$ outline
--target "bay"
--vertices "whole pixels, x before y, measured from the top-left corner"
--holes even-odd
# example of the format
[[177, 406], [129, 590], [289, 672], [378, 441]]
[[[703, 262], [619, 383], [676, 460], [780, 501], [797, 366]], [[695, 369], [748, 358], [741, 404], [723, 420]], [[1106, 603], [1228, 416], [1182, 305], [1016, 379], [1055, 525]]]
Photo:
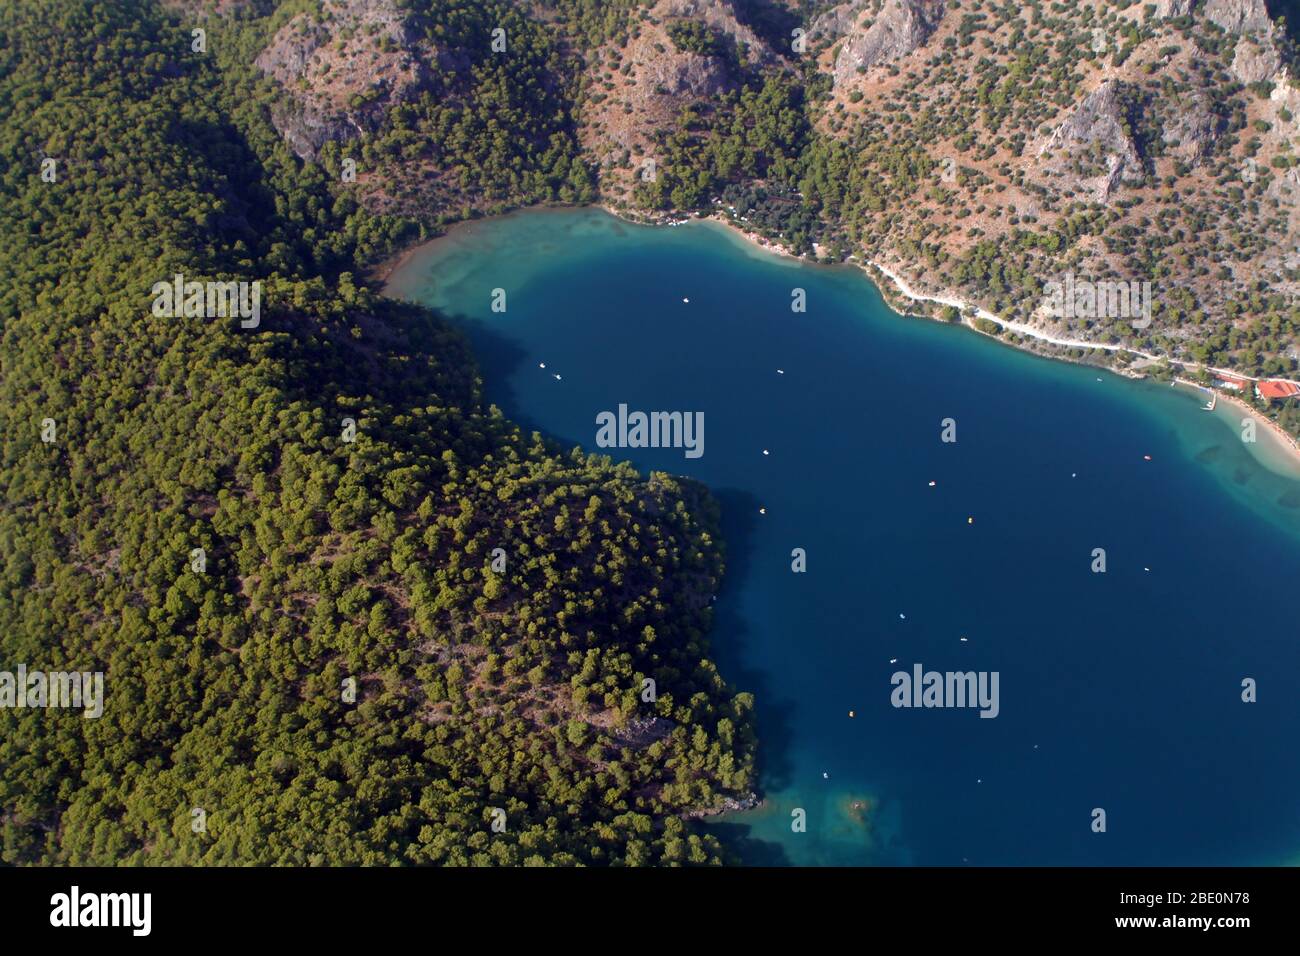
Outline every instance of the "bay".
[[[466, 225], [408, 255], [390, 277], [387, 293], [438, 308], [471, 337], [491, 400], [522, 425], [595, 451], [598, 413], [627, 408], [704, 413], [705, 454], [692, 460], [679, 448], [606, 449], [642, 469], [688, 475], [707, 483], [723, 505], [728, 573], [717, 603], [712, 643], [724, 676], [758, 701], [763, 807], [708, 822], [745, 862], [806, 865], [1239, 864], [1291, 862], [1300, 850], [1300, 651], [1292, 597], [1300, 574], [1300, 484], [1293, 461], [1265, 441], [1246, 447], [1230, 410], [1202, 411], [1202, 396], [1022, 353], [960, 327], [895, 315], [859, 270], [810, 266], [760, 251], [719, 226], [640, 227], [591, 210], [532, 211]], [[927, 670], [998, 672], [1000, 714], [983, 720], [973, 708], [914, 709], [891, 706], [891, 675], [919, 663]], [[1258, 681], [1258, 702], [1241, 700], [1244, 678]], [[790, 311], [794, 288], [806, 291], [807, 312]], [[807, 572], [791, 572], [794, 548], [807, 552]], [[1092, 573], [1095, 548], [1106, 549], [1107, 572]], [[941, 442], [943, 420], [955, 420], [957, 442]], [[1106, 832], [1093, 832], [1094, 810], [1105, 810]], [[506, 311], [493, 312], [494, 290], [505, 292]]]

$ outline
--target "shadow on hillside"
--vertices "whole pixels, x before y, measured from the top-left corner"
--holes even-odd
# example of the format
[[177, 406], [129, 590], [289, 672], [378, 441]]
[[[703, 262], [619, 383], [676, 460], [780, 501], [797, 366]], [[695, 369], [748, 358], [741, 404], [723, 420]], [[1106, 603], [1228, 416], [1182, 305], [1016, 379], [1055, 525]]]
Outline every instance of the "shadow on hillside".
[[736, 0], [734, 7], [737, 20], [751, 29], [782, 56], [788, 56], [791, 50], [792, 30], [797, 27], [807, 26], [799, 14], [773, 0]]
[[790, 781], [789, 749], [792, 742], [791, 719], [793, 704], [778, 700], [763, 669], [747, 659], [748, 623], [738, 609], [738, 596], [750, 573], [752, 564], [752, 541], [759, 501], [747, 491], [730, 488], [712, 490], [722, 509], [722, 529], [726, 550], [726, 571], [715, 612], [711, 638], [715, 659], [719, 657], [722, 674], [737, 691], [748, 691], [754, 695], [757, 713], [757, 729], [759, 741], [758, 768], [761, 781], [772, 788], [784, 789]]

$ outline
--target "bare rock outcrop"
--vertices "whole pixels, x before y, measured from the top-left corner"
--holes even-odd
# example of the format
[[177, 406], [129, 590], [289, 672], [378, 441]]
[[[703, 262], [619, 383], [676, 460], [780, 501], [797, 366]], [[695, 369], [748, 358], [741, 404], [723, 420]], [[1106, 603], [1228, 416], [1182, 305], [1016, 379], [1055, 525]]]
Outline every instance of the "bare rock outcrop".
[[814, 42], [822, 40], [834, 40], [849, 33], [854, 26], [860, 14], [867, 8], [875, 5], [879, 0], [852, 0], [840, 4], [822, 13], [813, 20], [809, 28], [809, 38]]
[[[861, 74], [880, 64], [905, 57], [924, 45], [937, 28], [944, 13], [945, 0], [884, 0], [878, 7], [874, 4], [848, 4], [857, 9], [843, 45], [836, 58], [834, 69], [834, 83], [837, 88], [852, 82]], [[837, 19], [833, 22], [838, 26], [841, 21]]]
[[1155, 13], [1158, 18], [1172, 18], [1189, 15], [1192, 11], [1195, 0], [1157, 0]]
[[1164, 126], [1162, 136], [1165, 143], [1170, 146], [1172, 152], [1190, 165], [1195, 165], [1209, 155], [1224, 129], [1224, 122], [1214, 111], [1209, 97], [1202, 92], [1197, 92], [1172, 105], [1171, 116]]
[[[781, 59], [752, 29], [738, 18], [732, 0], [660, 0], [642, 14], [625, 46], [609, 43], [590, 58], [586, 81], [595, 92], [585, 104], [578, 134], [585, 148], [601, 165], [602, 188], [616, 195], [629, 189], [642, 162], [654, 156], [656, 133], [675, 128], [684, 108], [739, 87], [742, 70], [770, 67]], [[701, 25], [716, 40], [716, 50], [701, 50], [679, 45], [671, 36], [681, 25]]]
[[652, 9], [655, 17], [670, 20], [691, 20], [699, 22], [720, 37], [743, 48], [745, 61], [752, 66], [765, 66], [775, 61], [777, 57], [767, 44], [747, 25], [738, 18], [733, 0], [662, 0]]
[[672, 720], [656, 716], [630, 718], [623, 727], [611, 731], [611, 737], [623, 745], [635, 749], [642, 749], [669, 736], [676, 725]]
[[1231, 68], [1233, 75], [1245, 85], [1270, 80], [1280, 71], [1282, 65], [1281, 56], [1273, 40], [1271, 29], [1256, 36], [1242, 38], [1237, 43]]
[[701, 819], [727, 813], [741, 812], [757, 808], [762, 805], [763, 801], [757, 794], [751, 791], [739, 797], [725, 797], [716, 806], [686, 811], [681, 816], [686, 819]]
[[1264, 0], [1206, 0], [1203, 12], [1207, 18], [1226, 31], [1239, 34], [1268, 31], [1271, 26], [1271, 20]]
[[1140, 182], [1145, 176], [1144, 163], [1131, 129], [1125, 97], [1128, 88], [1121, 81], [1107, 80], [1090, 93], [1056, 129], [1038, 151], [1039, 163], [1046, 179], [1056, 181], [1059, 186], [1088, 186], [1094, 189], [1099, 200], [1104, 201], [1123, 182]]
[[[1228, 32], [1250, 37], [1238, 42], [1231, 69], [1234, 76], [1244, 84], [1260, 82], [1272, 78], [1281, 67], [1281, 57], [1272, 37], [1274, 29], [1264, 0], [1205, 0], [1198, 13]], [[1196, 0], [1157, 0], [1156, 15], [1162, 18], [1168, 18], [1191, 15], [1197, 6]]]
[[635, 108], [648, 105], [653, 98], [666, 97], [681, 101], [692, 98], [707, 98], [736, 85], [737, 79], [726, 56], [679, 48], [668, 34], [676, 25], [688, 23], [701, 24], [723, 44], [743, 50], [743, 66], [766, 66], [776, 59], [775, 53], [750, 28], [739, 21], [730, 0], [659, 0], [641, 24], [638, 34], [627, 43], [621, 59], [632, 67], [625, 101]]
[[389, 105], [412, 95], [429, 77], [430, 50], [420, 48], [417, 28], [397, 0], [326, 0], [323, 6], [324, 19], [318, 20], [309, 14], [299, 14], [283, 26], [255, 62], [257, 67], [280, 84], [286, 95], [272, 108], [272, 121], [298, 156], [313, 159], [325, 141], [346, 139], [372, 127]]

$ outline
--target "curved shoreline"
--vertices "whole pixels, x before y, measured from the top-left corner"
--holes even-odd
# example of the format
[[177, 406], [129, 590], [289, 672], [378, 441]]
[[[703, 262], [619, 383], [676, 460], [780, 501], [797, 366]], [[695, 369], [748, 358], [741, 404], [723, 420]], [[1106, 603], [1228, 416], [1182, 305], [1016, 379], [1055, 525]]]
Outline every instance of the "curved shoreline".
[[[979, 329], [975, 324], [980, 318], [992, 322], [1005, 331], [1059, 348], [1072, 348], [1129, 354], [1151, 363], [1165, 362], [1191, 372], [1200, 371], [1235, 377], [1254, 383], [1260, 379], [1235, 371], [1197, 364], [1141, 351], [1125, 345], [1061, 338], [1023, 324], [1003, 319], [983, 308], [953, 296], [941, 294], [928, 295], [918, 292], [898, 273], [876, 260], [850, 258], [847, 263], [859, 267], [885, 294], [886, 288], [874, 273], [888, 279], [893, 292], [910, 302], [956, 308], [961, 316], [961, 324], [975, 332], [1008, 346], [1056, 360], [1080, 364], [1077, 360], [1067, 356], [1036, 352]], [[1199, 386], [1208, 389], [1240, 409], [1265, 428], [1296, 472], [1289, 477], [1300, 475], [1300, 442], [1277, 423], [1237, 396], [1221, 389]], [[690, 221], [715, 222], [764, 251], [805, 262], [808, 258], [793, 254], [779, 244], [744, 229], [718, 213], [705, 217], [697, 217]], [[1253, 451], [1252, 456], [1261, 466], [1277, 471]], [[1112, 372], [1132, 378], [1140, 378], [1128, 371], [1111, 368]], [[636, 222], [602, 205], [604, 210], [627, 221]]]
[[[910, 301], [935, 303], [956, 308], [961, 312], [963, 325], [991, 338], [998, 338], [977, 328], [973, 320], [982, 319], [996, 323], [1001, 329], [1058, 347], [1097, 350], [1134, 355], [1148, 362], [1156, 363], [1164, 361], [1188, 371], [1202, 371], [1235, 377], [1252, 383], [1260, 380], [1245, 374], [1156, 355], [1122, 345], [1059, 338], [1025, 325], [1005, 320], [981, 308], [950, 297], [919, 295], [902, 278], [878, 262], [868, 261], [869, 265], [890, 280], [899, 294]], [[1300, 468], [1300, 443], [1275, 421], [1263, 414], [1239, 397], [1224, 390], [1198, 385], [1239, 408], [1265, 427], [1291, 459], [1293, 465]], [[1071, 361], [1067, 356], [1047, 356], [1058, 360]], [[1268, 463], [1253, 455], [1262, 466], [1269, 467]], [[1004, 342], [1013, 347], [1020, 348], [1016, 343]]]
[[[901, 315], [929, 318], [935, 317], [906, 311], [890, 301], [891, 293], [910, 303], [956, 308], [963, 326], [1007, 346], [1059, 361], [1085, 365], [1071, 356], [1036, 351], [977, 328], [976, 322], [982, 319], [995, 324], [1002, 330], [1055, 348], [1088, 350], [1130, 355], [1150, 364], [1165, 362], [1189, 372], [1203, 371], [1242, 379], [1253, 383], [1260, 379], [1242, 373], [1161, 356], [1123, 345], [1062, 338], [1024, 324], [1009, 321], [961, 298], [945, 293], [926, 294], [916, 290], [897, 272], [878, 261], [852, 256], [844, 263], [858, 268], [877, 286], [888, 305]], [[647, 226], [673, 226], [691, 223], [714, 223], [761, 251], [808, 265], [822, 264], [742, 226], [718, 211], [705, 215], [677, 213], [639, 215], [600, 202], [581, 206], [545, 206], [521, 207], [499, 215], [529, 211], [597, 209], [625, 223]], [[1200, 386], [1214, 392], [1262, 425], [1295, 471], [1287, 477], [1300, 477], [1300, 442], [1272, 419], [1229, 391]], [[416, 252], [432, 242], [447, 238], [456, 230], [499, 216], [488, 216], [454, 222], [441, 233], [410, 246], [369, 270], [368, 278], [386, 288], [391, 278]], [[1108, 371], [1131, 378], [1142, 378], [1131, 371], [1107, 366]], [[1276, 472], [1276, 468], [1252, 450], [1251, 455], [1261, 466]]]
[[[998, 591], [998, 620], [1031, 620], [1091, 593], [1067, 571], [1084, 546], [1113, 537], [1129, 557], [1123, 607], [1104, 639], [1110, 652], [1125, 652], [1124, 631], [1158, 634], [1175, 652], [1198, 618], [1187, 602], [1167, 619], [1163, 599], [1191, 579], [1204, 594], [1219, 563], [1233, 568], [1228, 581], [1259, 581], [1235, 554], [1294, 555], [1295, 514], [1271, 507], [1298, 487], [1260, 470], [1199, 401], [1162, 382], [1123, 383], [1097, 370], [1034, 361], [939, 324], [901, 321], [856, 269], [803, 269], [713, 225], [650, 230], [589, 210], [471, 222], [420, 253], [392, 278], [391, 293], [440, 307], [482, 349], [486, 400], [575, 446], [590, 443], [590, 412], [623, 395], [652, 395], [649, 407], [676, 407], [693, 398], [734, 426], [735, 442], [724, 455], [706, 456], [710, 488], [735, 490], [722, 500], [730, 562], [708, 638], [722, 677], [755, 697], [761, 723], [758, 774], [750, 783], [766, 802], [752, 811], [712, 801], [687, 809], [754, 848], [751, 862], [776, 859], [868, 862], [939, 861], [945, 843], [899, 821], [941, 815], [950, 799], [907, 788], [911, 767], [904, 746], [877, 742], [863, 720], [874, 711], [855, 674], [887, 676], [886, 657], [922, 621], [910, 608], [927, 593], [921, 572], [939, 558], [909, 529], [965, 525], [970, 512], [1000, 518], [1007, 567], [1035, 554], [1061, 554], [1065, 590], [1017, 618], [1020, 600], [998, 589], [1000, 559], [966, 591], [978, 617], [994, 611], [986, 594]], [[839, 636], [832, 624], [854, 605], [841, 586], [854, 572], [825, 578], [836, 599], [811, 619], [801, 578], [788, 580], [785, 561], [766, 561], [790, 530], [825, 545], [823, 568], [846, 568], [864, 527], [875, 540], [916, 540], [913, 568], [885, 572], [879, 623], [880, 643]], [[969, 446], [970, 460], [936, 462], [911, 430], [954, 401], [977, 412], [985, 436]], [[1058, 654], [1021, 629], [998, 645], [978, 638], [978, 622], [970, 645], [935, 641], [944, 654], [1005, 654], [1026, 680], [1036, 677], [1035, 645], [1049, 668]], [[846, 795], [879, 794], [888, 811], [872, 814], [888, 852], [877, 852], [839, 807]], [[809, 651], [835, 666], [788, 666], [789, 635], [806, 622], [828, 636]], [[1236, 660], [1208, 652], [1236, 642], [1219, 623], [1182, 668], [1193, 676]], [[850, 441], [830, 443], [806, 427], [818, 409], [855, 424]], [[826, 842], [806, 851], [789, 831], [793, 807], [808, 807]], [[1276, 597], [1252, 583], [1247, 591], [1273, 646], [1279, 642]], [[861, 475], [866, 487], [829, 512], [815, 494], [847, 475]], [[805, 286], [811, 311], [826, 321], [789, 325], [786, 301], [791, 286]], [[498, 284], [511, 288], [513, 318], [492, 315], [483, 291]], [[918, 362], [943, 371], [933, 399], [912, 392]], [[617, 452], [643, 472], [671, 459], [656, 452]], [[898, 733], [933, 740], [927, 728], [901, 715]], [[994, 789], [989, 776], [976, 788], [974, 772], [964, 782], [975, 799]], [[955, 634], [969, 626], [960, 612], [936, 626]], [[1093, 661], [1086, 638], [1060, 652]], [[1040, 559], [1034, 584], [1051, 584], [1057, 577]], [[905, 477], [939, 478], [939, 492]], [[1237, 469], [1251, 474], [1249, 483], [1231, 485]], [[980, 554], [985, 541], [955, 542]], [[1165, 652], [1156, 646], [1149, 663], [1159, 667]], [[757, 503], [768, 504], [769, 518], [755, 518]], [[918, 510], [896, 506], [914, 493]], [[1044, 521], [1062, 532], [1041, 537]], [[901, 610], [912, 624], [892, 625]], [[1196, 456], [1216, 443], [1223, 452]]]

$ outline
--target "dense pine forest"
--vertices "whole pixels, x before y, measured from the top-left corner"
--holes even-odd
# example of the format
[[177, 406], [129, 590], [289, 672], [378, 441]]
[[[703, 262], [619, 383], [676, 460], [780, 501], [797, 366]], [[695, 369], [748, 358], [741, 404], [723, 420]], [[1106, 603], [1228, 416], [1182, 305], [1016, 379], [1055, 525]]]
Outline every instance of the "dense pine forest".
[[[366, 212], [339, 183], [335, 145], [316, 163], [297, 158], [270, 124], [277, 90], [251, 63], [269, 25], [210, 21], [203, 49], [176, 9], [133, 0], [10, 0], [0, 7], [0, 413], [0, 667], [104, 672], [104, 715], [0, 708], [0, 860], [9, 864], [680, 864], [718, 861], [722, 848], [690, 818], [753, 786], [752, 701], [732, 691], [708, 658], [709, 605], [723, 571], [716, 507], [702, 488], [527, 435], [483, 402], [472, 355], [438, 315], [383, 299], [362, 278], [362, 267], [420, 232], [412, 221]], [[484, 143], [473, 130], [497, 113], [439, 112], [426, 99], [368, 146], [379, 154], [401, 150], [406, 130], [464, 128], [465, 163], [483, 188], [582, 197], [590, 183], [560, 123], [538, 110], [532, 135]], [[262, 282], [261, 324], [245, 329], [237, 318], [160, 318], [151, 312], [151, 287], [181, 273], [189, 280]], [[526, 83], [511, 91], [486, 71], [480, 84], [505, 96], [552, 95]], [[596, 36], [610, 28], [599, 10], [587, 24]]]

